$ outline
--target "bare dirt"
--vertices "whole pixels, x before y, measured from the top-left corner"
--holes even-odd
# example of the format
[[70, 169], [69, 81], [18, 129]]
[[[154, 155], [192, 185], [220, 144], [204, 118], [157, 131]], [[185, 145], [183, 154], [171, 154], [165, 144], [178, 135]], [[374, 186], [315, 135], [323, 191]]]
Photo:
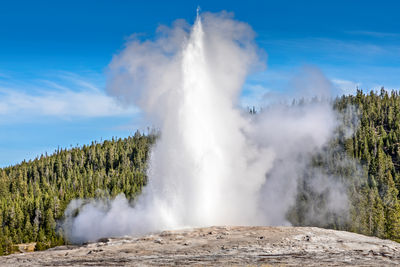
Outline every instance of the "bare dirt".
[[166, 231], [137, 238], [128, 237], [120, 238], [104, 238], [95, 243], [78, 246], [62, 246], [41, 252], [15, 254], [7, 256], [0, 257], [0, 266], [149, 266], [182, 265], [213, 266], [233, 266], [237, 265], [256, 266], [381, 266], [400, 265], [400, 243], [361, 235], [349, 232], [329, 230], [312, 227], [209, 227], [205, 228], [171, 231]]

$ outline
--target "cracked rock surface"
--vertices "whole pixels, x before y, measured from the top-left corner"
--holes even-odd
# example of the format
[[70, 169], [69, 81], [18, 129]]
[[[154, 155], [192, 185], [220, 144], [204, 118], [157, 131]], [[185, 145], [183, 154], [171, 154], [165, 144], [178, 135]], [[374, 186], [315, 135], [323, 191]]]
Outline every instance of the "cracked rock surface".
[[62, 246], [40, 252], [16, 254], [0, 257], [0, 266], [164, 266], [173, 265], [222, 266], [242, 265], [251, 266], [340, 266], [383, 266], [400, 265], [400, 243], [348, 232], [322, 229], [313, 227], [212, 227], [182, 230], [166, 231], [137, 238], [130, 237], [116, 238], [101, 238], [99, 242], [78, 246]]

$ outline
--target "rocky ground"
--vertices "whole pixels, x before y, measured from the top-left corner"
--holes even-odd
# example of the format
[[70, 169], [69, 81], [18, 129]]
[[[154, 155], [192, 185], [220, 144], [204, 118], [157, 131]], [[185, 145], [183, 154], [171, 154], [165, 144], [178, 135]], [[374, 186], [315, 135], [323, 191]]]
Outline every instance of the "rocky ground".
[[400, 265], [400, 244], [395, 242], [347, 232], [322, 229], [311, 227], [210, 227], [204, 228], [173, 231], [167, 231], [138, 238], [105, 238], [96, 243], [92, 243], [80, 246], [63, 246], [40, 252], [15, 254], [8, 256], [0, 257], [0, 266], [131, 266], [152, 265], [156, 266], [175, 265], [195, 265], [202, 266], [207, 265], [286, 266], [342, 266], [346, 265], [361, 266], [381, 266]]

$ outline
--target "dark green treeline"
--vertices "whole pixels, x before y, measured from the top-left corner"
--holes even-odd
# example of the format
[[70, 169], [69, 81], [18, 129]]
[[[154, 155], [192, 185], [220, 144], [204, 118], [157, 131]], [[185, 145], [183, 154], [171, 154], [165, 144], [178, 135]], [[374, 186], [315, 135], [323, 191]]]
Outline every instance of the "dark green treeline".
[[352, 190], [360, 193], [355, 197], [351, 198], [353, 207], [352, 222], [349, 226], [350, 230], [361, 233], [391, 239], [400, 242], [400, 118], [400, 97], [398, 91], [387, 92], [382, 88], [379, 93], [372, 91], [367, 95], [358, 89], [356, 96], [343, 96], [334, 103], [339, 111], [344, 110], [347, 105], [357, 108], [359, 119], [357, 130], [354, 136], [346, 139], [343, 146], [347, 153], [361, 164], [364, 173], [362, 181]]
[[[10, 167], [0, 169], [0, 256], [12, 252], [14, 244], [30, 242], [37, 242], [36, 249], [44, 249], [66, 242], [57, 226], [68, 203], [74, 198], [113, 197], [122, 192], [129, 198], [133, 198], [139, 194], [146, 181], [145, 171], [150, 147], [156, 140], [156, 134], [144, 135], [137, 132], [133, 137], [96, 143], [78, 148], [56, 151], [53, 155], [45, 156]], [[332, 220], [323, 223], [312, 220], [312, 216], [306, 217], [308, 203], [313, 196], [306, 190], [307, 182], [300, 183], [299, 194], [296, 205], [288, 215], [294, 225], [314, 225], [346, 230], [400, 241], [400, 97], [397, 91], [389, 92], [382, 90], [366, 94], [359, 90], [355, 96], [344, 96], [335, 100], [334, 105], [343, 123], [339, 137], [333, 140], [325, 152], [315, 156], [313, 163], [323, 170], [340, 178], [347, 187], [350, 203], [350, 218], [342, 218], [332, 215]], [[346, 135], [349, 128], [354, 130], [354, 135]]]
[[[338, 113], [340, 122], [335, 137], [323, 150], [315, 155], [299, 183], [296, 205], [288, 212], [288, 219], [295, 225], [308, 225], [350, 231], [394, 240], [400, 242], [400, 99], [398, 91], [387, 92], [383, 88], [379, 93], [372, 91], [367, 95], [358, 89], [356, 95], [344, 96], [336, 99], [333, 104]], [[327, 199], [325, 192], [320, 192], [312, 187], [312, 178], [315, 171], [320, 175], [326, 175], [331, 179], [332, 185], [344, 185], [348, 197], [349, 214], [336, 214], [328, 211], [329, 202], [333, 203], [339, 199]]]
[[6, 168], [0, 170], [0, 255], [8, 254], [14, 250], [13, 244], [32, 242], [37, 242], [36, 249], [43, 249], [65, 243], [64, 239], [57, 229], [57, 222], [63, 215], [65, 209], [70, 201], [75, 198], [114, 197], [120, 193], [124, 193], [127, 197], [132, 198], [136, 196], [146, 182], [145, 169], [150, 145], [156, 140], [154, 135], [143, 135], [138, 132], [133, 137], [96, 143], [78, 148], [56, 151], [54, 155], [41, 157], [29, 162], [24, 162], [15, 166]]

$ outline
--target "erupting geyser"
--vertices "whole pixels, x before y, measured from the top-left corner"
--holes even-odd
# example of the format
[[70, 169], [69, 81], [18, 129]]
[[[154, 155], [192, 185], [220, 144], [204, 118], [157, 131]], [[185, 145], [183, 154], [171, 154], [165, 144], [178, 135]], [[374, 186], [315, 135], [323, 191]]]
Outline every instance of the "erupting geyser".
[[[285, 215], [295, 200], [298, 179], [307, 164], [310, 153], [319, 149], [331, 138], [336, 124], [336, 117], [329, 104], [322, 102], [291, 107], [281, 105], [271, 107], [256, 116], [249, 115], [238, 105], [243, 84], [247, 75], [262, 65], [258, 55], [259, 50], [254, 43], [254, 33], [247, 24], [233, 20], [230, 14], [223, 12], [218, 14], [205, 13], [197, 18], [192, 28], [182, 21], [177, 21], [173, 28], [161, 27], [155, 39], [146, 41], [132, 40], [119, 55], [115, 56], [110, 66], [109, 93], [117, 97], [127, 104], [135, 104], [141, 108], [150, 122], [161, 130], [161, 136], [152, 150], [148, 173], [148, 184], [132, 207], [122, 194], [106, 206], [100, 201], [92, 200], [85, 204], [80, 200], [73, 201], [67, 209], [64, 227], [69, 239], [76, 242], [91, 240], [106, 236], [135, 235], [157, 230], [214, 225], [267, 225], [288, 224]], [[346, 210], [346, 193], [340, 185], [332, 185], [331, 193], [335, 198], [332, 210], [342, 212]], [[330, 180], [322, 174], [314, 179], [322, 184], [328, 185]], [[72, 210], [80, 206], [79, 216], [71, 217]]]

